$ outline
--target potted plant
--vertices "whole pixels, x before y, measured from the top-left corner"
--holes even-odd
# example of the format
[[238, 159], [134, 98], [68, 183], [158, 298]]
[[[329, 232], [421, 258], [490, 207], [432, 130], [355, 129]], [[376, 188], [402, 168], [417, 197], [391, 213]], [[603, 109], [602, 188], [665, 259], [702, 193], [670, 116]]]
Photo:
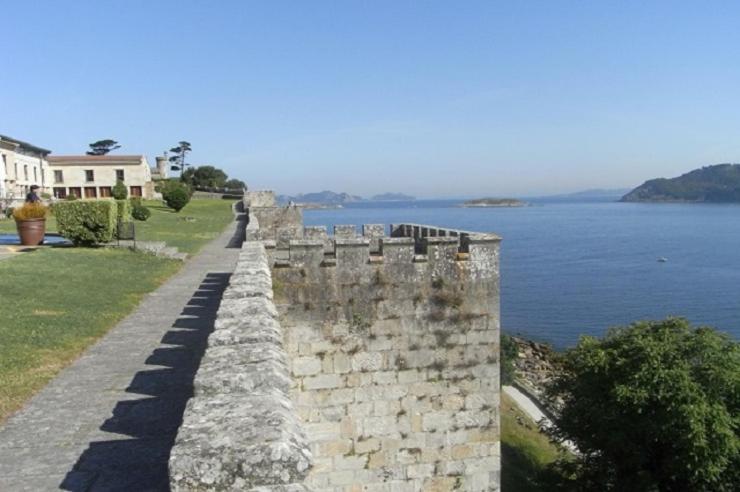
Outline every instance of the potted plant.
[[43, 243], [45, 234], [45, 225], [48, 208], [40, 202], [34, 203], [25, 203], [22, 207], [18, 207], [14, 209], [13, 213], [21, 243], [22, 245], [35, 246]]

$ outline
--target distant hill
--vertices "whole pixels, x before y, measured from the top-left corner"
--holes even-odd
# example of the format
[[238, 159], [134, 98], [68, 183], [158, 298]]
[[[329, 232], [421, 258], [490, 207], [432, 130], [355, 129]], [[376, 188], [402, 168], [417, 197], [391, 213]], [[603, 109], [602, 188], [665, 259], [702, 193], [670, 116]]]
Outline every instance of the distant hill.
[[309, 193], [292, 196], [282, 195], [278, 196], [278, 201], [282, 203], [287, 203], [291, 201], [301, 204], [306, 204], [339, 205], [352, 202], [363, 201], [362, 197], [351, 195], [347, 193], [338, 193], [331, 191], [323, 191], [321, 192]]
[[631, 190], [619, 188], [621, 189], [591, 189], [561, 195], [557, 195], [554, 197], [573, 198], [597, 198], [620, 197], [629, 192]]
[[376, 201], [411, 201], [416, 199], [415, 197], [403, 194], [404, 193], [393, 193], [391, 192], [375, 195], [369, 199], [371, 200]]
[[740, 202], [740, 164], [719, 164], [700, 168], [672, 179], [660, 178], [650, 180], [626, 194], [620, 200], [624, 202]]

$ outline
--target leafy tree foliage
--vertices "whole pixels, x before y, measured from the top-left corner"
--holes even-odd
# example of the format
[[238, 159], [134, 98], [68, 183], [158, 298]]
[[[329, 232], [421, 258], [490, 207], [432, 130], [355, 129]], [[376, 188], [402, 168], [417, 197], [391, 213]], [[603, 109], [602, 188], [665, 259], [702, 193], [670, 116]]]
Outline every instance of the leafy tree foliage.
[[163, 196], [164, 200], [168, 207], [178, 212], [187, 205], [190, 200], [190, 196], [184, 187], [170, 189], [168, 193]]
[[116, 140], [109, 139], [105, 139], [88, 144], [91, 150], [87, 151], [87, 155], [97, 155], [95, 156], [105, 155], [112, 151], [121, 147]]
[[500, 341], [500, 350], [501, 354], [500, 359], [500, 365], [501, 377], [500, 381], [502, 385], [509, 385], [513, 383], [515, 379], [515, 372], [514, 361], [518, 355], [518, 349], [512, 337], [508, 335], [502, 334]]
[[550, 396], [563, 399], [562, 411], [555, 419], [554, 437], [572, 440], [582, 453], [573, 462], [560, 462], [561, 469], [571, 481], [564, 486], [569, 490], [690, 491], [722, 491], [739, 490], [740, 477], [740, 344], [712, 328], [692, 328], [685, 319], [671, 318], [662, 321], [644, 322], [613, 329], [602, 339], [583, 337], [576, 346], [563, 355], [563, 371], [550, 388]]
[[224, 183], [224, 188], [231, 190], [242, 190], [246, 188], [246, 184], [241, 180], [233, 178], [228, 180]]
[[187, 169], [182, 176], [182, 180], [195, 188], [223, 188], [228, 177], [225, 172], [212, 166], [198, 166], [200, 167]]
[[122, 180], [117, 180], [117, 181], [111, 192], [112, 196], [117, 200], [125, 200], [128, 195], [128, 191], [125, 185]]
[[171, 164], [171, 169], [176, 171], [179, 170], [182, 178], [185, 169], [188, 165], [186, 161], [186, 157], [187, 153], [191, 151], [191, 144], [186, 141], [180, 141], [177, 146], [170, 149], [173, 155], [168, 158]]

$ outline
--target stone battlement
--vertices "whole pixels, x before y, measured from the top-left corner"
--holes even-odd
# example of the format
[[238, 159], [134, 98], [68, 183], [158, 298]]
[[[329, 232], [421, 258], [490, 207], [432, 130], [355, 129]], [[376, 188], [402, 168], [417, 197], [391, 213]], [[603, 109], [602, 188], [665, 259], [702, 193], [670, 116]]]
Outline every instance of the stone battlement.
[[366, 263], [374, 264], [431, 263], [436, 264], [488, 260], [497, 248], [501, 238], [494, 234], [485, 234], [412, 224], [390, 225], [391, 237], [385, 236], [385, 226], [381, 224], [364, 224], [359, 235], [354, 225], [334, 225], [334, 234], [330, 237], [325, 226], [311, 226], [303, 228], [303, 239], [291, 239], [281, 245], [276, 242], [268, 242], [267, 247], [275, 250], [269, 252], [277, 268], [294, 267], [323, 267], [354, 268]]

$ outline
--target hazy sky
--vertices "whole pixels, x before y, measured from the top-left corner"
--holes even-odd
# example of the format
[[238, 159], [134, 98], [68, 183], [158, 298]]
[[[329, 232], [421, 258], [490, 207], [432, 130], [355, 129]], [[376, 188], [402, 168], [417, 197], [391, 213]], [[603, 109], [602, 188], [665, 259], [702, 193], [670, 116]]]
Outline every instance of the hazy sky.
[[91, 141], [110, 137], [122, 142], [121, 153], [146, 153], [150, 158], [184, 138], [193, 144], [192, 163], [217, 165], [255, 188], [271, 188], [288, 193], [329, 189], [366, 195], [383, 191], [402, 191], [422, 196], [533, 195], [602, 187], [630, 187], [654, 176], [673, 176], [702, 165], [740, 160], [740, 2], [574, 1], [290, 1], [30, 1], [3, 1], [3, 58], [0, 76], [0, 132], [53, 150], [55, 154], [82, 153]]

